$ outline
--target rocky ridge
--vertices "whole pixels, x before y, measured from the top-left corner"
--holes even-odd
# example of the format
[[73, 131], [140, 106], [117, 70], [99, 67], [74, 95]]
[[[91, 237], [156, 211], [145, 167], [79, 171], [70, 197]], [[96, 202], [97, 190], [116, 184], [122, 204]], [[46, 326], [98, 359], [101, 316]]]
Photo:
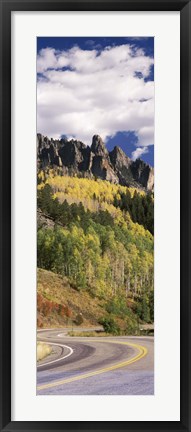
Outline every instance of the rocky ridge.
[[89, 178], [98, 178], [126, 186], [131, 186], [141, 188], [152, 192], [154, 188], [154, 169], [149, 165], [140, 159], [133, 161], [125, 154], [121, 148], [117, 146], [109, 153], [104, 143], [99, 135], [93, 135], [91, 147], [87, 146], [80, 141], [73, 139], [69, 141], [65, 138], [58, 140], [49, 139], [38, 132], [37, 137], [37, 151], [38, 169], [44, 169], [57, 166], [64, 175], [80, 175]]

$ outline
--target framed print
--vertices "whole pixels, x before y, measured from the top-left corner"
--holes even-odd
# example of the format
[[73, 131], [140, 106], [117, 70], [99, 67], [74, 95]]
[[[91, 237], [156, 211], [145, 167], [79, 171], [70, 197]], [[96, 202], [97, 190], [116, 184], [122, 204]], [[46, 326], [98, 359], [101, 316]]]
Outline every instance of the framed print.
[[190, 247], [189, 226], [190, 179], [189, 170], [190, 57], [190, 1], [127, 1], [122, 2], [12, 1], [1, 0], [1, 216], [1, 430], [175, 430], [190, 430], [190, 390], [189, 251]]

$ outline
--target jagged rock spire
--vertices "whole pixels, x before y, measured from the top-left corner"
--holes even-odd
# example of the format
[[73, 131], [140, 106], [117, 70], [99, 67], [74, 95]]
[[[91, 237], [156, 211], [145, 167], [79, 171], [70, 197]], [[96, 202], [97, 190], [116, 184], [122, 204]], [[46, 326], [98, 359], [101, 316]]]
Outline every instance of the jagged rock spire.
[[92, 139], [91, 151], [95, 154], [101, 156], [109, 155], [108, 154], [108, 152], [102, 139], [99, 135], [94, 135]]

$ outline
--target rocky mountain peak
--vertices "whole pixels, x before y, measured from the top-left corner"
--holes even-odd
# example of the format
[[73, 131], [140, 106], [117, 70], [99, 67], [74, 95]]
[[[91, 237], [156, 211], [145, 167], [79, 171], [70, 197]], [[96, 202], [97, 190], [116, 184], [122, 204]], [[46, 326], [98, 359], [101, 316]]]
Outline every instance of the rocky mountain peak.
[[114, 148], [109, 154], [111, 162], [116, 168], [119, 168], [125, 165], [126, 166], [128, 167], [131, 163], [132, 162], [131, 160], [124, 152], [120, 147], [116, 146]]
[[154, 186], [154, 168], [147, 164], [139, 158], [133, 162], [131, 167], [132, 173], [134, 177], [136, 182], [141, 183], [143, 186], [144, 187], [149, 190], [153, 190]]
[[113, 183], [118, 183], [125, 186], [130, 186], [140, 188], [147, 190], [153, 190], [154, 186], [154, 169], [140, 159], [133, 161], [128, 157], [120, 147], [116, 146], [114, 148], [111, 152], [108, 152], [102, 139], [99, 135], [93, 135], [91, 147], [85, 145], [83, 142], [73, 139], [69, 141], [65, 138], [60, 140], [54, 140], [37, 133], [37, 146], [38, 168], [41, 169], [45, 169], [52, 166], [57, 167], [65, 174], [70, 175], [82, 175], [89, 178], [98, 178], [109, 181]]
[[103, 156], [108, 155], [108, 152], [102, 139], [99, 135], [94, 135], [92, 139], [91, 151], [96, 155]]

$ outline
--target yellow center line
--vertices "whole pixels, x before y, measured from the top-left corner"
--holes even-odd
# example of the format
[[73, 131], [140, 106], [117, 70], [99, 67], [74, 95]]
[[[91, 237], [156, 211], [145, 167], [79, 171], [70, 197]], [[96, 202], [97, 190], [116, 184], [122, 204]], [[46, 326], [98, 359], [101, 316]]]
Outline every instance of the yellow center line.
[[127, 342], [117, 341], [113, 341], [93, 340], [90, 342], [100, 342], [126, 345], [134, 348], [138, 350], [138, 354], [128, 360], [106, 367], [105, 368], [79, 375], [65, 379], [37, 386], [37, 390], [43, 390], [49, 388], [55, 387], [69, 383], [101, 374], [107, 372], [127, 366], [141, 359], [145, 356], [147, 355], [148, 351], [146, 347], [139, 345]]

